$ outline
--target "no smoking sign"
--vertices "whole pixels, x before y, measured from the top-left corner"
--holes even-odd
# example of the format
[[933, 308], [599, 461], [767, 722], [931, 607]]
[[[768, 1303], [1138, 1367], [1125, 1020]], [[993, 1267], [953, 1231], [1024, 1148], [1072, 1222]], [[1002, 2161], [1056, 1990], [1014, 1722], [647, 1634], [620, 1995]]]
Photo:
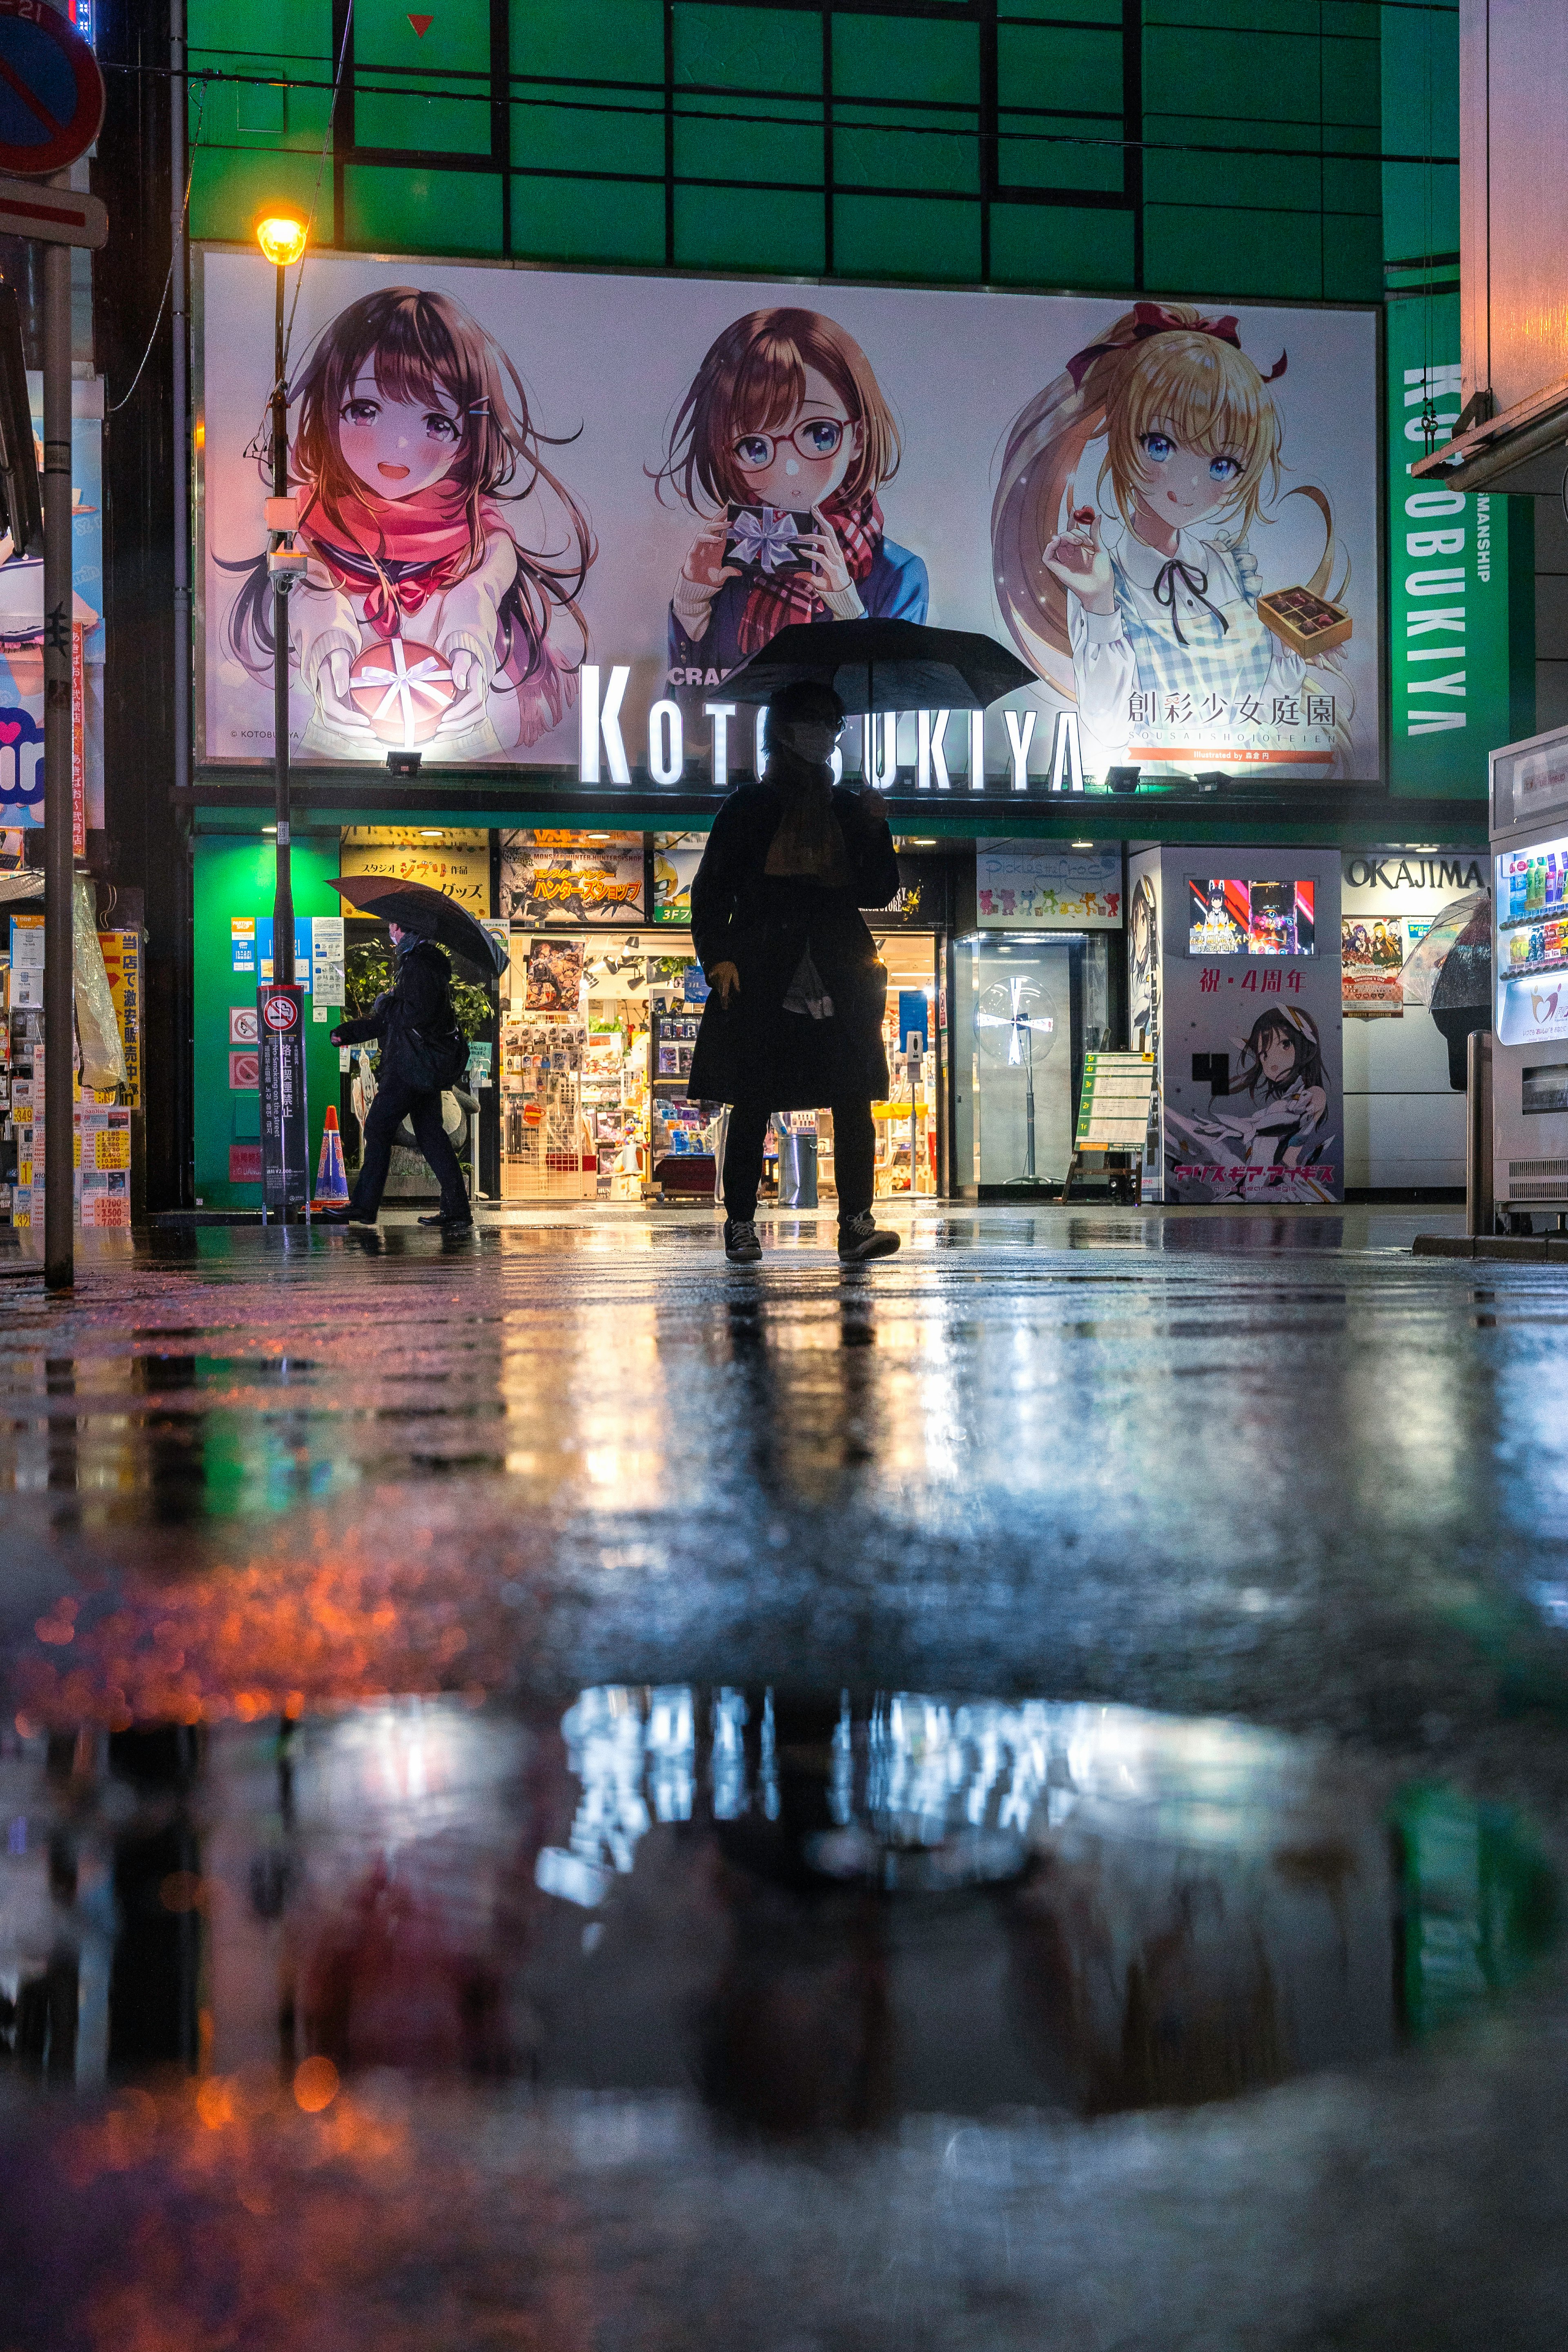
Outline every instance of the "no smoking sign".
[[300, 1018], [300, 1007], [294, 997], [289, 994], [280, 993], [268, 996], [264, 1003], [262, 1016], [267, 1027], [277, 1034], [288, 1033], [296, 1026]]

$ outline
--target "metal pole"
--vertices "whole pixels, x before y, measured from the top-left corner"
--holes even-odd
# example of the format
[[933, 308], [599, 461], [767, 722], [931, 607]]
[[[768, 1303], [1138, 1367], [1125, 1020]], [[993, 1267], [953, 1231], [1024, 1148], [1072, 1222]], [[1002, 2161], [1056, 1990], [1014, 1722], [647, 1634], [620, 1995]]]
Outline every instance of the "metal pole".
[[1472, 1031], [1467, 1038], [1467, 1234], [1474, 1238], [1490, 1234], [1495, 1230], [1492, 1098], [1492, 1036], [1489, 1031]]
[[177, 791], [190, 784], [191, 720], [191, 566], [189, 485], [190, 456], [188, 408], [187, 261], [184, 193], [186, 168], [185, 0], [170, 0], [170, 168], [171, 177], [174, 598], [174, 639], [173, 684], [174, 782]]
[[[51, 244], [43, 252], [44, 616], [46, 942], [45, 1279], [49, 1290], [68, 1290], [74, 1283], [74, 1007], [71, 622], [72, 618], [71, 477], [71, 247]], [[68, 174], [60, 174], [55, 184], [68, 184]]]
[[[292, 983], [294, 977], [294, 916], [291, 878], [289, 743], [289, 674], [288, 577], [281, 572], [275, 576], [273, 618], [275, 641], [274, 678], [276, 882], [273, 919], [273, 981], [279, 984]], [[275, 377], [271, 405], [273, 495], [279, 499], [288, 497], [287, 392], [285, 382], [285, 268], [280, 264], [276, 268]]]

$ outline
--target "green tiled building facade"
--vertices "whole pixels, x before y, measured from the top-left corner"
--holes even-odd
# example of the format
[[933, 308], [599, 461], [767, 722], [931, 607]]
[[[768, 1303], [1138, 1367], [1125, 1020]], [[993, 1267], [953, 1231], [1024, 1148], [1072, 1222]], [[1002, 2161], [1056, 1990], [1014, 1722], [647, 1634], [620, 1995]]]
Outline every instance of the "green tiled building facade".
[[[940, 0], [920, 7], [725, 5], [694, 0], [433, 0], [428, 15], [386, 0], [191, 0], [191, 68], [252, 78], [194, 88], [194, 236], [243, 237], [259, 203], [282, 194], [317, 211], [320, 235], [344, 247], [685, 269], [1341, 301], [1381, 299], [1391, 170], [1419, 183], [1415, 209], [1425, 216], [1434, 176], [1452, 180], [1454, 9], [1381, 7], [1361, 0]], [[1396, 48], [1443, 50], [1435, 114], [1426, 80], [1391, 89], [1383, 61], [1394, 18]], [[1442, 129], [1442, 164], [1428, 135], [1428, 113]], [[1390, 163], [1389, 125], [1405, 142]]]

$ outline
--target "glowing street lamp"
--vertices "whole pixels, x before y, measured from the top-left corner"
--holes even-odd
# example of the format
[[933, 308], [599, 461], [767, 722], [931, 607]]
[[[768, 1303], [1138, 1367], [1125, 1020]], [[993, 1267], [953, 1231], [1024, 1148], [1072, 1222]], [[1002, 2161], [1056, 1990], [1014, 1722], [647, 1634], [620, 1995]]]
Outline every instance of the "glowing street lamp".
[[287, 268], [299, 261], [304, 253], [308, 233], [306, 225], [292, 215], [279, 213], [267, 215], [257, 223], [256, 235], [264, 257], [279, 268]]
[[274, 380], [270, 404], [272, 498], [267, 501], [266, 519], [268, 530], [268, 571], [273, 585], [276, 872], [273, 925], [273, 982], [291, 984], [294, 979], [294, 917], [292, 901], [289, 759], [288, 593], [294, 579], [303, 572], [307, 559], [293, 541], [296, 514], [289, 494], [285, 364], [285, 284], [287, 269], [302, 259], [308, 240], [307, 223], [281, 207], [266, 212], [256, 224], [256, 236], [264, 257], [274, 265], [276, 276]]

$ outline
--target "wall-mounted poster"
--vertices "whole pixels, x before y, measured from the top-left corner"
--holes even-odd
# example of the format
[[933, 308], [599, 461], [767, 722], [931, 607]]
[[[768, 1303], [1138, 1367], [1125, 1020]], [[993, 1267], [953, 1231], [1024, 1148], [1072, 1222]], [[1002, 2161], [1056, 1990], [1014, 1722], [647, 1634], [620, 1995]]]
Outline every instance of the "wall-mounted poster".
[[656, 833], [653, 842], [654, 898], [652, 918], [657, 924], [690, 924], [690, 887], [707, 844], [707, 833]]
[[[1163, 1198], [1179, 1202], [1311, 1202], [1342, 1197], [1344, 1142], [1341, 1009], [1339, 857], [1334, 851], [1225, 851], [1226, 874], [1212, 874], [1215, 853], [1165, 848], [1141, 853], [1133, 862], [1130, 1014], [1134, 1045], [1152, 1038], [1157, 1055]], [[1154, 915], [1162, 906], [1167, 919], [1157, 932]], [[1144, 944], [1163, 935], [1152, 956]]]
[[642, 921], [644, 914], [645, 877], [642, 834], [591, 834], [521, 829], [503, 835], [501, 845], [501, 899], [503, 915], [531, 925], [604, 925]]
[[981, 929], [1078, 930], [1121, 926], [1121, 856], [1119, 844], [1079, 852], [1055, 842], [1020, 838], [981, 838], [976, 845], [977, 922]]
[[[552, 762], [601, 786], [751, 773], [755, 736], [725, 688], [734, 670], [789, 625], [854, 614], [927, 620], [1011, 639], [1037, 680], [985, 715], [981, 748], [993, 791], [1044, 789], [1061, 712], [1078, 715], [1089, 774], [1129, 761], [1158, 773], [1217, 770], [1305, 782], [1379, 777], [1376, 314], [1240, 305], [490, 268], [314, 253], [303, 271], [289, 362], [291, 473], [310, 572], [289, 604], [295, 753], [303, 761], [381, 763], [389, 674], [428, 682], [397, 693], [397, 738], [433, 763]], [[202, 254], [204, 758], [255, 761], [271, 754], [272, 659], [258, 435], [272, 379], [272, 273], [260, 256], [207, 249]], [[925, 790], [971, 789], [967, 713], [895, 730]]]
[[1403, 965], [1408, 951], [1405, 942], [1407, 929], [1415, 932], [1411, 949], [1428, 926], [1421, 921], [1406, 925], [1400, 918], [1378, 916], [1368, 919], [1342, 916], [1342, 1003], [1346, 1014], [1402, 1017], [1404, 1003]]
[[581, 942], [565, 940], [535, 939], [529, 946], [524, 1009], [530, 1012], [559, 1012], [575, 1013], [580, 1003], [584, 957]]

